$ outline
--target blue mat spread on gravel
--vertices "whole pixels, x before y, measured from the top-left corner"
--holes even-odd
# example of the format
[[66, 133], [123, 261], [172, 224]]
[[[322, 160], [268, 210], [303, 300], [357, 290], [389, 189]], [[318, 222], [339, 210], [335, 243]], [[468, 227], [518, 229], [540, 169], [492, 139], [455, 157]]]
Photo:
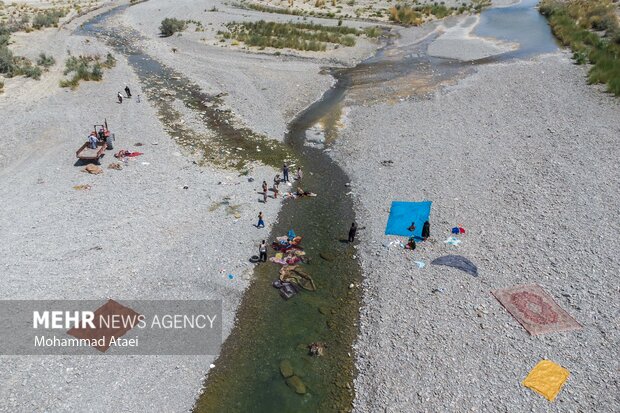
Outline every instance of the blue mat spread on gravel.
[[408, 229], [413, 221], [416, 227], [413, 235], [417, 239], [421, 239], [422, 230], [424, 222], [429, 220], [432, 201], [414, 202], [409, 202], [393, 201], [390, 209], [390, 213], [385, 232], [386, 235], [398, 235], [410, 237], [412, 234]]

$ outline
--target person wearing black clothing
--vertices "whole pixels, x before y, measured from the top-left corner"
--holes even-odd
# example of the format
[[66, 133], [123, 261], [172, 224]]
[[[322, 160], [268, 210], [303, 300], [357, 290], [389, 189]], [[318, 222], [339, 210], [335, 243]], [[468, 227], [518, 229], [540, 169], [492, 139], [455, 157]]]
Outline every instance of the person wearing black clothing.
[[355, 237], [357, 229], [357, 224], [354, 222], [353, 222], [349, 231], [348, 238], [348, 242], [354, 242]]
[[124, 90], [125, 90], [127, 98], [131, 98], [132, 95], [131, 94], [130, 88], [126, 85]]
[[430, 225], [429, 221], [425, 221], [425, 223], [423, 224], [422, 233], [422, 237], [424, 241], [430, 237]]
[[267, 248], [265, 240], [263, 240], [261, 244], [259, 246], [259, 252], [260, 256], [259, 259], [260, 261], [265, 262], [267, 261]]

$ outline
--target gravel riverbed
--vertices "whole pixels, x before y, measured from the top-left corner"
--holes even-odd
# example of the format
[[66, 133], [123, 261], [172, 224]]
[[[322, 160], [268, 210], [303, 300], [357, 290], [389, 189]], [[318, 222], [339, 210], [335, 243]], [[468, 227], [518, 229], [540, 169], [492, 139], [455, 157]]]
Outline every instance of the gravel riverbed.
[[[351, 108], [334, 155], [350, 175], [361, 227], [359, 253], [365, 276], [360, 336], [357, 345], [356, 412], [571, 411], [615, 412], [620, 409], [618, 382], [618, 331], [619, 203], [620, 172], [616, 155], [620, 133], [620, 104], [597, 87], [585, 85], [585, 69], [572, 63], [567, 52], [541, 56], [534, 59], [479, 67], [477, 73], [427, 99]], [[531, 337], [490, 294], [490, 290], [528, 283], [541, 284], [584, 328], [579, 331]], [[414, 253], [388, 244], [397, 237], [383, 235], [391, 200], [433, 200], [430, 242], [419, 243]], [[520, 384], [530, 370], [542, 358], [548, 358], [570, 370], [571, 377], [553, 404]], [[479, 266], [479, 278], [451, 268], [429, 265], [430, 260], [448, 254], [462, 254]], [[468, 231], [458, 246], [445, 245], [451, 226], [462, 225]], [[422, 260], [428, 265], [422, 270], [413, 261]], [[380, 164], [386, 159], [394, 162], [390, 168]]]

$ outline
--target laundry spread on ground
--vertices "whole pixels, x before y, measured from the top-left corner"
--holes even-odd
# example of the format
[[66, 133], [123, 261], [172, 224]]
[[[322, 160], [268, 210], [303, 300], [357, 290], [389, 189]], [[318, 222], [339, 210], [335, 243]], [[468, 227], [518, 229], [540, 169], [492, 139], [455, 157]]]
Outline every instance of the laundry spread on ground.
[[[432, 202], [431, 201], [415, 202], [409, 202], [393, 201], [391, 206], [388, 220], [385, 231], [385, 235], [397, 235], [409, 237], [413, 235], [417, 239], [422, 240], [422, 230], [425, 222], [429, 220]], [[409, 230], [413, 222], [415, 229], [413, 232]]]
[[568, 370], [553, 362], [548, 360], [541, 360], [530, 372], [522, 383], [526, 387], [530, 388], [543, 396], [549, 401], [553, 401], [560, 391], [570, 374]]
[[583, 328], [580, 324], [555, 302], [553, 298], [542, 289], [539, 285], [533, 284], [529, 285], [521, 285], [509, 288], [492, 291], [493, 295], [520, 324], [532, 335], [569, 331]]
[[275, 255], [268, 260], [282, 266], [279, 272], [279, 278], [272, 283], [273, 287], [278, 289], [282, 297], [287, 300], [298, 294], [301, 290], [316, 291], [316, 286], [311, 276], [304, 271], [299, 265], [308, 261], [305, 253], [300, 245], [302, 237], [298, 235], [291, 228], [285, 236], [278, 236], [272, 244], [272, 248], [276, 251]]
[[478, 276], [478, 272], [477, 268], [471, 261], [466, 258], [459, 255], [447, 255], [436, 259], [431, 262], [432, 265], [442, 265], [451, 267], [459, 269], [470, 274], [474, 276]]
[[462, 241], [455, 237], [448, 237], [444, 242], [444, 243], [455, 246], [459, 245], [461, 242]]

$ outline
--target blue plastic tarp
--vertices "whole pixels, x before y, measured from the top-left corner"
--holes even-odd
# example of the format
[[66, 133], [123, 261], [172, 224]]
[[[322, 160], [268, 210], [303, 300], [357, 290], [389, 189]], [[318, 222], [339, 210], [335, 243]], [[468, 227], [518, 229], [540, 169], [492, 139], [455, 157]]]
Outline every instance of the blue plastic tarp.
[[390, 213], [385, 232], [386, 235], [397, 235], [410, 237], [412, 234], [408, 229], [413, 221], [416, 227], [413, 235], [417, 239], [421, 239], [423, 224], [429, 220], [432, 201], [414, 202], [409, 202], [393, 201], [390, 209]]

